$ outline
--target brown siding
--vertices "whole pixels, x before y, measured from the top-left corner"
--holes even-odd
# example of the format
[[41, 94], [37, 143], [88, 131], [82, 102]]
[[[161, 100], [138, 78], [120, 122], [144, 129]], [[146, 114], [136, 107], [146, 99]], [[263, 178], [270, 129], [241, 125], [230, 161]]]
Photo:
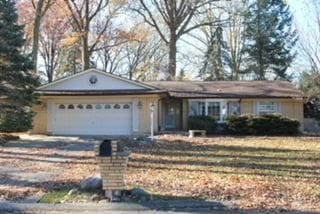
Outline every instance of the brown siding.
[[254, 114], [254, 107], [255, 103], [254, 100], [250, 99], [242, 99], [240, 103], [240, 107], [241, 115], [246, 114]]
[[142, 107], [140, 111], [140, 124], [139, 131], [142, 133], [150, 132], [151, 113], [150, 110], [150, 104], [153, 102], [156, 107], [155, 109], [154, 116], [154, 131], [158, 131], [158, 111], [157, 107], [158, 103], [158, 97], [148, 98], [142, 98], [144, 97], [138, 99], [142, 102]]
[[[275, 99], [273, 100], [278, 101], [279, 105], [280, 114], [286, 117], [298, 120], [303, 127], [303, 121], [304, 117], [303, 112], [303, 100], [285, 99]], [[257, 103], [260, 100], [256, 99], [242, 99], [241, 102], [241, 114], [255, 114], [255, 110]]]
[[280, 112], [283, 116], [294, 119], [298, 120], [302, 126], [301, 128], [303, 128], [303, 121], [304, 117], [303, 110], [303, 101], [301, 100], [282, 100], [280, 104]]
[[47, 134], [47, 123], [48, 121], [47, 105], [46, 101], [42, 101], [42, 103], [33, 107], [33, 110], [36, 114], [33, 119], [33, 127], [31, 131], [29, 131], [33, 134]]

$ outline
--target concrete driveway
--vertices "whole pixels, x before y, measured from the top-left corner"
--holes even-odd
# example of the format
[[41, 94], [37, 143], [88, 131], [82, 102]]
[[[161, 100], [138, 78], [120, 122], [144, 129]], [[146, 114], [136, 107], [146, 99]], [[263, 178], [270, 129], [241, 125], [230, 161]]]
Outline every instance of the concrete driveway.
[[36, 201], [43, 193], [56, 188], [66, 187], [71, 188], [77, 186], [84, 178], [96, 173], [96, 169], [93, 150], [94, 140], [89, 138], [67, 137], [55, 137], [36, 135], [32, 136], [25, 134], [20, 136], [20, 140], [10, 142], [0, 147], [0, 200], [13, 201], [25, 201], [29, 202]]

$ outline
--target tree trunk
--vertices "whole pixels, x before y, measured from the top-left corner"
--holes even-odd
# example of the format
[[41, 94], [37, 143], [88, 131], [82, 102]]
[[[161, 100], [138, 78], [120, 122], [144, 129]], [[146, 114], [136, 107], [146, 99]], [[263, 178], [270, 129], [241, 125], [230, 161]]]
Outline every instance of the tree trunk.
[[176, 75], [176, 56], [177, 52], [176, 41], [176, 37], [175, 33], [171, 33], [170, 41], [169, 46], [169, 64], [168, 73], [169, 75], [167, 79], [170, 80], [174, 80]]
[[88, 41], [89, 27], [90, 23], [89, 12], [90, 14], [89, 5], [89, 0], [85, 0], [85, 10], [84, 27], [84, 32], [82, 32], [83, 36], [82, 34], [82, 71], [89, 69], [90, 65], [90, 57]]
[[40, 27], [42, 15], [43, 3], [44, 5], [44, 0], [39, 0], [36, 7], [36, 12], [34, 21], [33, 32], [33, 36], [32, 53], [32, 57], [34, 69], [34, 74], [37, 74], [38, 53], [39, 47], [39, 39]]
[[90, 55], [88, 45], [88, 32], [85, 32], [81, 39], [82, 41], [82, 48], [81, 46], [82, 50], [81, 52], [82, 62], [82, 71], [86, 70], [90, 68]]

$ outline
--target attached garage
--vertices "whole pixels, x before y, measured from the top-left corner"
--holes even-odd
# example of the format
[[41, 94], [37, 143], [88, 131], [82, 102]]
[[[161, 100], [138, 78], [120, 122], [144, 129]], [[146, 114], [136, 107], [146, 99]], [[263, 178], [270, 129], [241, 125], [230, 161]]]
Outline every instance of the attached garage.
[[[94, 69], [89, 70], [79, 73], [70, 76], [39, 87], [37, 91], [40, 95], [41, 104], [34, 107], [34, 111], [38, 113], [34, 117], [32, 133], [56, 135], [126, 135], [142, 134], [150, 132], [150, 103], [158, 104], [160, 97], [157, 90], [156, 92], [153, 87]], [[158, 130], [157, 108], [154, 113], [154, 131]]]
[[128, 135], [132, 133], [132, 112], [131, 103], [73, 103], [71, 104], [61, 103], [59, 104], [55, 104], [54, 108], [55, 108], [54, 112], [51, 116], [50, 120], [53, 121], [52, 128], [52, 133], [56, 135]]

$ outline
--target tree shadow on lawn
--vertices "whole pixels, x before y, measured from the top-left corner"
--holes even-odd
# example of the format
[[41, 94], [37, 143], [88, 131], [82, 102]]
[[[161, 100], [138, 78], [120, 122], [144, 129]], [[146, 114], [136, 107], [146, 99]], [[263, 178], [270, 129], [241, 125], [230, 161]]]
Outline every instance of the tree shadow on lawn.
[[320, 214], [320, 212], [305, 211], [282, 209], [243, 209], [235, 208], [230, 202], [224, 201], [220, 201], [208, 200], [199, 198], [183, 197], [154, 194], [153, 194], [149, 196], [153, 199], [149, 201], [136, 201], [137, 204], [148, 208], [152, 210], [163, 211], [197, 213], [206, 213], [229, 214], [261, 214], [265, 213], [302, 214]]
[[69, 154], [59, 154], [55, 152], [49, 153], [50, 154], [37, 153], [23, 152], [13, 151], [15, 152], [9, 151], [1, 151], [0, 149], [0, 154], [2, 158], [4, 156], [2, 155], [18, 156], [14, 158], [18, 158], [22, 156], [35, 157], [51, 158], [55, 158], [60, 159], [58, 158], [64, 159], [83, 160], [93, 160], [94, 158], [94, 156], [75, 155]]
[[[33, 162], [39, 162], [55, 164], [70, 164], [70, 163], [74, 164], [78, 164], [95, 165], [96, 163], [93, 157], [70, 156], [68, 155], [58, 155], [52, 154], [48, 155], [40, 154], [31, 154], [25, 153], [21, 154], [18, 152], [6, 152], [0, 151], [1, 159], [6, 159], [6, 160], [10, 159], [15, 160], [19, 160]], [[35, 157], [40, 156], [40, 159]], [[25, 156], [20, 156], [23, 155]]]
[[[282, 176], [298, 178], [314, 178], [319, 176], [320, 174], [316, 165], [320, 159], [317, 152], [308, 150], [285, 149], [258, 147], [224, 145], [210, 144], [200, 145], [180, 140], [171, 142], [161, 140], [152, 146], [141, 148], [133, 148], [133, 153], [138, 154], [131, 157], [129, 163], [129, 167], [138, 168], [169, 169], [184, 171], [202, 171], [232, 174], [242, 174], [272, 176]], [[234, 172], [228, 172], [225, 170], [216, 170], [215, 167], [220, 167], [234, 168]], [[203, 167], [209, 167], [209, 169], [203, 170]]]
[[[213, 151], [214, 150], [207, 150], [203, 152], [198, 150], [194, 151], [186, 149], [187, 150], [174, 150], [164, 149], [160, 149], [158, 150], [150, 150], [149, 149], [148, 154], [152, 155], [163, 156], [173, 156], [188, 157], [192, 157], [197, 156], [195, 157], [214, 158], [212, 157], [219, 158], [237, 158], [255, 160], [261, 160], [286, 161], [292, 160], [297, 161], [320, 161], [320, 156], [318, 155], [313, 155], [316, 153], [313, 151], [303, 151], [304, 155], [309, 157], [297, 157], [297, 151], [287, 152], [268, 152], [268, 154], [272, 154], [274, 156], [266, 156], [260, 153], [256, 153], [255, 155], [251, 155], [243, 153], [239, 153], [235, 154], [236, 153], [222, 154], [217, 153], [215, 152], [222, 151], [228, 151], [224, 149], [221, 150], [217, 149]], [[136, 150], [133, 152], [140, 154], [145, 154], [146, 152], [147, 151], [140, 150]], [[278, 156], [285, 154], [283, 153], [288, 154], [286, 153], [291, 153], [292, 156], [280, 157]]]
[[80, 139], [80, 141], [76, 141], [72, 140], [68, 141], [60, 141], [56, 139], [50, 140], [29, 140], [21, 139], [23, 140], [11, 141], [10, 141], [3, 146], [3, 147], [14, 148], [12, 147], [23, 148], [27, 148], [44, 149], [48, 149], [53, 148], [58, 150], [69, 151], [93, 151], [94, 145], [94, 143], [87, 139]]

